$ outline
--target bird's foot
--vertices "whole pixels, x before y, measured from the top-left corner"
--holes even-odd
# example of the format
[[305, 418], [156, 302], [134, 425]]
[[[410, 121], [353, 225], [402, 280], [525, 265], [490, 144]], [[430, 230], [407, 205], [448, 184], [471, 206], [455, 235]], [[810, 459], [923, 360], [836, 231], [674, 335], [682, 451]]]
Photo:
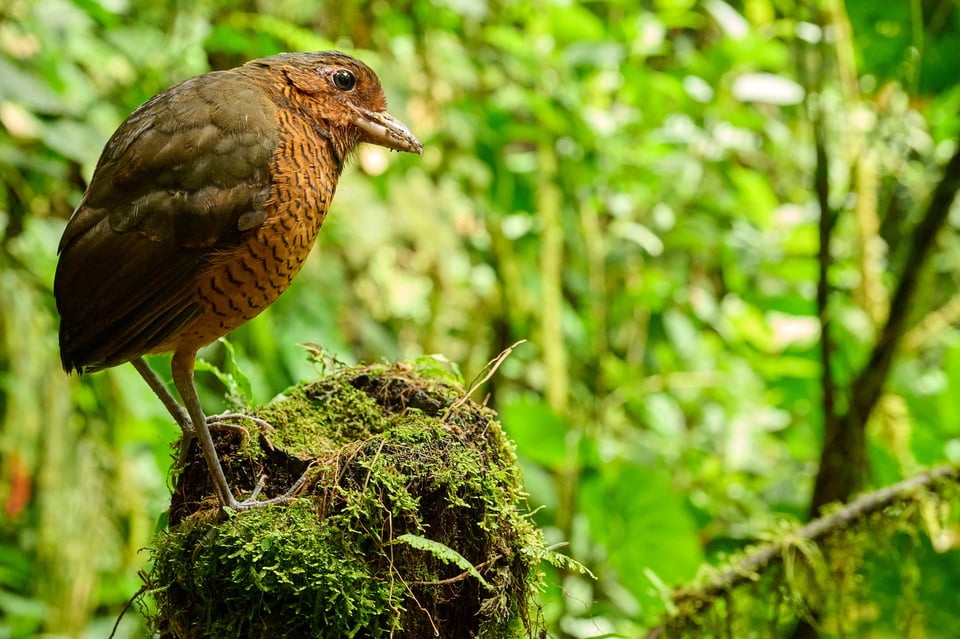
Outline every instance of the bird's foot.
[[[256, 425], [263, 431], [272, 433], [275, 432], [275, 428], [265, 420], [259, 418], [248, 414], [226, 411], [226, 412], [210, 416], [206, 418], [207, 427], [211, 430], [223, 430], [240, 432], [246, 436], [250, 436], [247, 428], [242, 425], [242, 422], [247, 421], [251, 422]], [[196, 431], [191, 424], [187, 420], [186, 424], [180, 424], [185, 437], [192, 438], [196, 436]]]
[[228, 509], [240, 512], [273, 505], [290, 503], [296, 499], [308, 483], [311, 477], [311, 471], [315, 463], [311, 463], [292, 486], [284, 494], [265, 500], [257, 500], [266, 483], [266, 475], [261, 475], [250, 497], [242, 501], [238, 501], [231, 495], [224, 506]]
[[[206, 422], [209, 430], [240, 432], [245, 438], [250, 436], [249, 430], [241, 424], [245, 421], [251, 422], [261, 429], [261, 434], [269, 447], [273, 450], [273, 446], [267, 434], [275, 432], [275, 428], [264, 420], [248, 414], [225, 411], [225, 412], [207, 417]], [[180, 443], [180, 447], [175, 468], [180, 469], [184, 468], [191, 444], [196, 436], [196, 431], [191, 424], [188, 428], [181, 425], [183, 433]]]
[[208, 417], [207, 422], [208, 427], [212, 430], [231, 430], [235, 429], [243, 432], [245, 436], [249, 437], [249, 431], [239, 423], [230, 423], [237, 422], [249, 421], [259, 427], [261, 435], [269, 448], [273, 450], [273, 445], [268, 434], [277, 431], [269, 422], [262, 419], [248, 414], [226, 411], [226, 412]]
[[247, 414], [228, 411], [207, 417], [207, 424], [210, 429], [237, 429], [249, 434], [246, 428], [240, 424], [244, 421], [250, 421], [265, 431], [270, 432], [275, 432], [275, 428], [270, 424], [264, 420]]

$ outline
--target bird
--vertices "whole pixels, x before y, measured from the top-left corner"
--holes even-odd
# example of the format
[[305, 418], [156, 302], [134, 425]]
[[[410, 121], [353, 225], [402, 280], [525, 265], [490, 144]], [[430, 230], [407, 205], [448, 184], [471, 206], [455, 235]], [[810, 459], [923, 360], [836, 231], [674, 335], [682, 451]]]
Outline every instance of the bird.
[[[422, 155], [422, 145], [403, 123], [387, 113], [381, 81], [367, 65], [342, 51], [279, 54], [190, 78], [150, 98], [125, 119], [106, 144], [82, 198], [67, 222], [59, 244], [53, 291], [60, 319], [59, 340], [62, 365], [66, 373], [89, 373], [131, 362], [183, 430], [180, 456], [196, 437], [222, 509], [242, 511], [292, 500], [293, 489], [275, 498], [259, 499], [260, 483], [246, 499], [239, 500], [228, 485], [210, 431], [220, 416], [206, 417], [195, 388], [194, 371], [197, 352], [262, 312], [284, 292], [309, 254], [329, 208], [343, 168], [361, 142]], [[183, 404], [177, 401], [160, 376], [143, 360], [146, 354], [171, 353], [171, 378]]]

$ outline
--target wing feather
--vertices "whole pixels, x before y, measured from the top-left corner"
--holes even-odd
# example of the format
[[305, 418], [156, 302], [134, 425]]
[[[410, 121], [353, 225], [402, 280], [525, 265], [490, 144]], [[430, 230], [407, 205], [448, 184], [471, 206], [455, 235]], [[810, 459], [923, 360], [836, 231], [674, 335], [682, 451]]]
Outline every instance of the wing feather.
[[161, 93], [136, 110], [119, 128], [106, 145], [85, 195], [70, 219], [62, 237], [54, 291], [61, 318], [61, 354], [66, 370], [94, 369], [117, 364], [150, 351], [188, 324], [199, 312], [194, 296], [195, 282], [213, 256], [242, 242], [243, 233], [259, 226], [267, 217], [266, 203], [270, 195], [270, 163], [278, 143], [273, 104], [248, 75], [238, 69], [199, 76]]

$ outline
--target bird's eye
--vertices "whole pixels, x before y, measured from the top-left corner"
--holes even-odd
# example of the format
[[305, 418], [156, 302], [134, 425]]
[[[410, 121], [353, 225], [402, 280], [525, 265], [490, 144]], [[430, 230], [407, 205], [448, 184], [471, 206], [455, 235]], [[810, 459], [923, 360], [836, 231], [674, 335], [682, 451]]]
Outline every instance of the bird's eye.
[[356, 79], [353, 73], [345, 69], [339, 69], [332, 74], [332, 79], [335, 86], [340, 90], [345, 92], [350, 91], [356, 86]]

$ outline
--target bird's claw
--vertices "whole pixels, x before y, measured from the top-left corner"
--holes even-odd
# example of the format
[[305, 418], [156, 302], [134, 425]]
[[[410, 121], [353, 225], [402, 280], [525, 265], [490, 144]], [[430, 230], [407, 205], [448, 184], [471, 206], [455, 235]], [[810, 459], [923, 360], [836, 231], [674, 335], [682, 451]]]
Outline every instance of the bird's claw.
[[255, 416], [227, 411], [223, 413], [211, 416], [207, 418], [207, 423], [209, 428], [219, 430], [229, 430], [236, 429], [242, 431], [245, 436], [249, 437], [249, 431], [241, 425], [231, 423], [231, 419], [240, 422], [247, 420], [257, 425], [260, 429], [260, 433], [267, 445], [272, 450], [274, 447], [267, 433], [273, 433], [277, 430], [268, 422]]
[[[263, 419], [246, 414], [227, 411], [226, 412], [206, 417], [207, 428], [211, 430], [240, 432], [245, 438], [250, 436], [250, 431], [239, 423], [231, 423], [248, 420], [257, 425], [261, 430], [261, 434], [269, 447], [273, 450], [273, 446], [267, 434], [275, 432], [275, 428]], [[184, 467], [190, 444], [197, 435], [195, 428], [188, 423], [188, 425], [180, 424], [183, 432], [176, 468]]]
[[250, 421], [255, 424], [263, 430], [269, 432], [275, 432], [275, 428], [266, 421], [255, 416], [227, 411], [223, 413], [207, 417], [207, 424], [209, 428], [224, 429], [238, 429], [247, 432], [246, 428], [238, 423], [231, 423], [236, 422]]
[[290, 488], [279, 496], [264, 500], [257, 500], [266, 483], [266, 475], [261, 475], [250, 497], [242, 501], [238, 501], [230, 495], [226, 508], [238, 512], [246, 511], [268, 506], [288, 503], [295, 501], [309, 481], [315, 462], [311, 462], [307, 468]]
[[261, 474], [255, 487], [250, 497], [246, 501], [257, 501], [257, 499], [262, 490], [265, 486], [266, 480], [266, 474]]

